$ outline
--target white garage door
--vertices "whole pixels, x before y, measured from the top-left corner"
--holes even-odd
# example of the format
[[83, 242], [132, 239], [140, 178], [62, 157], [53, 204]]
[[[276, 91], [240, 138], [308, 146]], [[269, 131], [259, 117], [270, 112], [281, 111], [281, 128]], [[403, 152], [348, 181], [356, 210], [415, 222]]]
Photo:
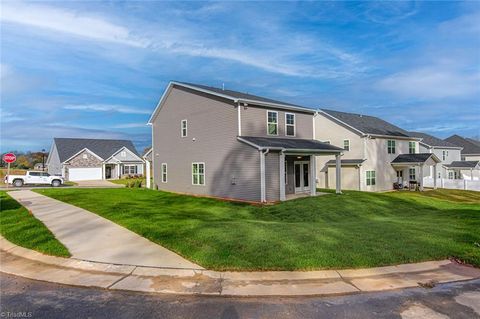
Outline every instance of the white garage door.
[[101, 180], [102, 178], [102, 168], [69, 168], [68, 173], [69, 171], [69, 180], [72, 181], [95, 180]]

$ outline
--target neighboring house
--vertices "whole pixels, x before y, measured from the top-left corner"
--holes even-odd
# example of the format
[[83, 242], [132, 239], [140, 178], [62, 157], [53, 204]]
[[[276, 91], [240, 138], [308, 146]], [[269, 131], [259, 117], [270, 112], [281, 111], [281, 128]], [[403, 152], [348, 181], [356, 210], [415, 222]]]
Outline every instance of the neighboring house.
[[143, 161], [131, 141], [127, 140], [97, 139], [65, 138], [54, 138], [46, 164], [51, 175], [62, 175], [66, 180], [73, 181], [90, 180], [117, 179], [127, 175], [143, 175]]
[[[410, 135], [423, 139], [420, 142], [420, 153], [432, 153], [436, 155], [441, 161], [437, 166], [436, 172], [437, 172], [436, 178], [449, 178], [448, 170], [446, 165], [452, 164], [452, 162], [461, 161], [461, 152], [462, 148], [445, 140], [440, 139], [436, 137], [425, 133], [419, 132], [409, 132]], [[434, 175], [433, 170], [433, 166], [424, 168], [424, 178], [433, 178]]]
[[469, 138], [465, 138], [458, 135], [452, 135], [444, 140], [463, 148], [461, 154], [461, 160], [470, 161], [480, 161], [480, 142], [476, 140]]
[[[336, 155], [339, 161], [343, 149], [314, 140], [314, 119], [315, 110], [240, 92], [193, 84], [177, 82], [170, 82], [148, 122], [152, 125], [152, 152], [146, 156], [152, 156], [154, 185], [162, 190], [207, 196], [259, 202], [273, 202], [290, 198], [296, 193], [316, 195], [316, 182], [315, 157], [323, 155]], [[339, 165], [336, 173], [341, 174]]]
[[[379, 191], [390, 190], [394, 188], [394, 183], [398, 183], [405, 187], [411, 181], [417, 181], [423, 188], [423, 167], [432, 167], [436, 171], [436, 164], [441, 161], [432, 153], [420, 153], [419, 143], [421, 139], [398, 127], [379, 118], [371, 116], [323, 109], [318, 112], [315, 117], [315, 139], [344, 148], [344, 154], [341, 161], [342, 169], [342, 187], [346, 189], [369, 191]], [[336, 182], [336, 177], [332, 170], [333, 161], [319, 157], [317, 161], [317, 175], [319, 187], [331, 188]]]
[[34, 165], [34, 170], [39, 170], [43, 171], [46, 167], [47, 166], [42, 163], [37, 163], [35, 164]]

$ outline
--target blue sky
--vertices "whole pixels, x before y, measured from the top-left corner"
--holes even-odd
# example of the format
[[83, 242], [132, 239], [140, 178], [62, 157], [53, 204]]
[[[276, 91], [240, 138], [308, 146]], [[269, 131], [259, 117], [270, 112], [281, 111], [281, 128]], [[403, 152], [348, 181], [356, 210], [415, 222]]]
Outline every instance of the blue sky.
[[1, 149], [32, 150], [48, 148], [53, 137], [131, 138], [140, 150], [150, 144], [150, 128], [145, 125], [169, 80], [178, 80], [229, 88], [315, 108], [319, 107], [375, 115], [409, 130], [420, 130], [443, 138], [455, 133], [467, 136], [479, 136], [480, 129], [480, 2], [169, 2], [94, 2], [45, 2], [1, 1]]

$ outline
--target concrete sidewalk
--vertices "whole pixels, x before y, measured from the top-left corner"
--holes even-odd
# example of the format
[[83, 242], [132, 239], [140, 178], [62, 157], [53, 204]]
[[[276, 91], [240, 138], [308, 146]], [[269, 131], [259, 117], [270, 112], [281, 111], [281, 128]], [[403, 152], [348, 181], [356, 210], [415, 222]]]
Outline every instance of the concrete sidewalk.
[[480, 269], [463, 265], [447, 260], [364, 269], [312, 271], [234, 272], [223, 272], [189, 269], [172, 269], [98, 263], [66, 258], [47, 256], [11, 243], [0, 236], [0, 271], [6, 273], [32, 279], [70, 285], [129, 291], [176, 294], [183, 294], [243, 296], [278, 296], [339, 295], [417, 287], [431, 287], [439, 283], [470, 280], [480, 278]]
[[42, 195], [28, 190], [8, 192], [8, 194], [28, 209], [53, 232], [57, 239], [66, 246], [74, 258], [105, 263], [157, 267], [170, 268], [199, 269], [203, 268], [185, 259], [177, 254], [134, 233], [108, 220], [88, 211]]

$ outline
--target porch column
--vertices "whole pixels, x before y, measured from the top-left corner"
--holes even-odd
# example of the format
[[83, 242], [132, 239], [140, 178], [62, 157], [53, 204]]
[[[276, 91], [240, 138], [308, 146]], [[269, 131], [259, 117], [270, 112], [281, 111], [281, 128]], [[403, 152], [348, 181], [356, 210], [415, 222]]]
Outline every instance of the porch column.
[[122, 164], [118, 164], [116, 165], [117, 171], [117, 179], [120, 179], [121, 175], [120, 177], [120, 165]]
[[261, 150], [259, 151], [260, 155], [260, 175], [261, 181], [260, 185], [261, 189], [261, 202], [265, 202], [266, 201], [265, 186], [265, 155], [263, 151]]
[[105, 168], [105, 163], [102, 163], [102, 179], [105, 180], [106, 179]]
[[286, 200], [285, 189], [285, 155], [283, 151], [281, 151], [279, 157], [279, 171], [280, 177], [279, 175], [280, 185], [280, 201], [284, 201]]
[[310, 158], [310, 196], [316, 196], [316, 159], [315, 155], [311, 155]]
[[437, 189], [437, 164], [433, 165], [433, 181], [434, 189]]
[[424, 190], [423, 183], [423, 171], [424, 165], [420, 165], [419, 167], [420, 167], [419, 171], [420, 170], [419, 176], [420, 174], [420, 185], [419, 190], [422, 191]]
[[341, 190], [341, 154], [337, 154], [336, 156], [335, 154], [336, 164], [336, 194], [340, 194], [342, 193]]
[[470, 180], [473, 180], [473, 168], [470, 168], [471, 175], [469, 176], [471, 177]]
[[148, 190], [151, 186], [150, 165], [150, 161], [146, 159], [145, 161], [146, 165], [146, 170], [145, 174], [146, 178], [146, 188], [148, 188]]

